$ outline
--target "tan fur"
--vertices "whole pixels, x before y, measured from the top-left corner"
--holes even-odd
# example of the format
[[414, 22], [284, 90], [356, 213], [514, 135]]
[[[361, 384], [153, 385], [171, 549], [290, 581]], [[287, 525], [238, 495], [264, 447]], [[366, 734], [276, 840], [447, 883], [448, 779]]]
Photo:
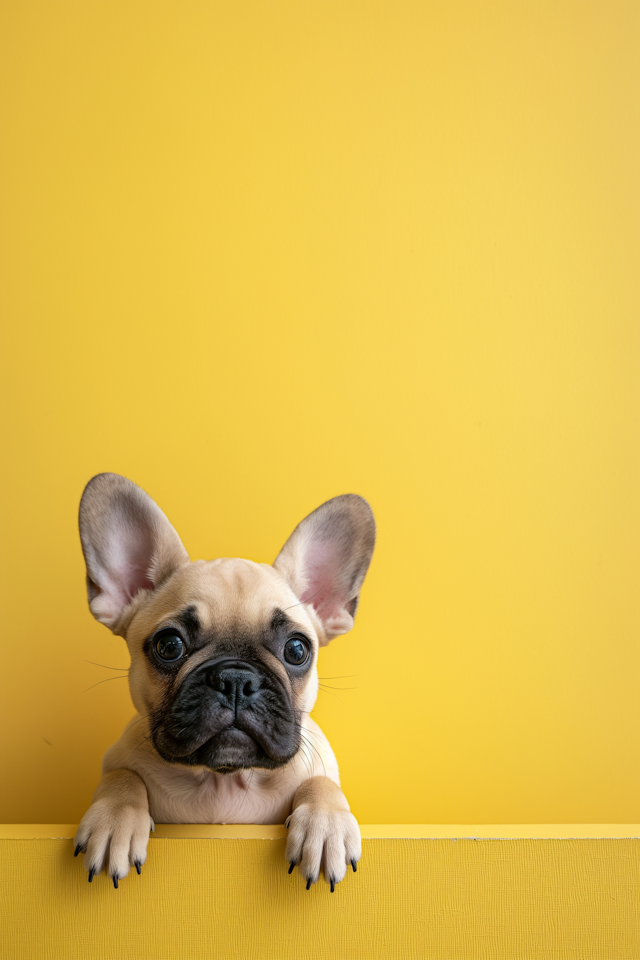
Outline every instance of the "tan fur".
[[[333, 886], [360, 857], [360, 833], [341, 789], [336, 759], [322, 731], [309, 716], [319, 691], [316, 664], [319, 645], [350, 626], [373, 547], [373, 521], [367, 504], [358, 497], [337, 498], [313, 513], [293, 533], [273, 567], [238, 558], [190, 562], [173, 528], [147, 494], [124, 478], [109, 474], [93, 478], [83, 496], [80, 515], [81, 538], [86, 561], [90, 607], [95, 616], [126, 639], [131, 657], [129, 676], [132, 699], [138, 712], [103, 760], [103, 777], [77, 833], [76, 844], [83, 852], [90, 879], [105, 867], [116, 885], [128, 872], [130, 863], [139, 867], [145, 862], [149, 829], [153, 822], [265, 823], [286, 822], [289, 827], [287, 857], [311, 884], [318, 880], [321, 870]], [[242, 638], [242, 658], [271, 673], [287, 689], [299, 723], [300, 747], [289, 761], [272, 769], [239, 767], [235, 773], [220, 773], [206, 766], [187, 766], [163, 760], [153, 745], [153, 723], [189, 676], [200, 669], [195, 681], [236, 638]], [[206, 643], [178, 664], [176, 675], [162, 675], [145, 651], [145, 644], [160, 628], [177, 627], [179, 614], [188, 607], [196, 613]], [[303, 677], [290, 674], [281, 658], [259, 640], [276, 609], [285, 612], [293, 628], [311, 641], [311, 666]]]

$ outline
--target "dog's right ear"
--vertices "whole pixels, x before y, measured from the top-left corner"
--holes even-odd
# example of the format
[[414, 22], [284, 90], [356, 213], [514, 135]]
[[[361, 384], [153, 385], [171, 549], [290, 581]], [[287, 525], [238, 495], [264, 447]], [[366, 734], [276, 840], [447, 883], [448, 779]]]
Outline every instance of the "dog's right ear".
[[188, 555], [176, 532], [156, 503], [139, 486], [117, 474], [103, 473], [93, 477], [86, 486], [81, 499], [79, 514], [80, 537], [87, 570], [87, 588], [90, 609], [96, 619], [116, 633], [124, 612], [139, 590], [154, 590], [179, 567], [188, 562]]

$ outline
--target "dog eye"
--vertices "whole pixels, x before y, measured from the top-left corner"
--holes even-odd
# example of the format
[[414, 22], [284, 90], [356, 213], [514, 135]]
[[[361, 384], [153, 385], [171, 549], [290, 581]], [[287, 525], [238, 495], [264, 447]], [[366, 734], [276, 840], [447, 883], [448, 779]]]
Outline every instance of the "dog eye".
[[155, 647], [156, 653], [163, 661], [170, 662], [178, 660], [182, 657], [184, 649], [184, 644], [181, 638], [175, 633], [165, 633], [156, 640]]
[[309, 653], [307, 643], [300, 637], [294, 636], [287, 641], [284, 648], [284, 656], [286, 661], [293, 665], [300, 665], [307, 660]]

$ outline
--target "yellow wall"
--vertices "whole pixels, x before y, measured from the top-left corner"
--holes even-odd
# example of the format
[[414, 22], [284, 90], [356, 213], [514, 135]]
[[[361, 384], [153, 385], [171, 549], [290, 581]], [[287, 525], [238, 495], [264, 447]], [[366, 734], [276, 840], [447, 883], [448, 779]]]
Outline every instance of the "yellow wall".
[[2, 176], [2, 718], [3, 821], [73, 822], [89, 803], [104, 748], [117, 737], [130, 712], [126, 681], [100, 665], [127, 667], [125, 644], [92, 621], [86, 607], [75, 511], [84, 484], [96, 471], [119, 471], [144, 486], [167, 512], [194, 558], [233, 554], [271, 561], [298, 519], [328, 497], [352, 490], [369, 498], [379, 522], [379, 541], [354, 632], [322, 652], [320, 673], [326, 680], [315, 714], [334, 745], [354, 811], [364, 822], [632, 822], [640, 819], [639, 577], [640, 567], [639, 187], [640, 5], [633, 0], [527, 2], [257, 2], [4, 0], [1, 10]]

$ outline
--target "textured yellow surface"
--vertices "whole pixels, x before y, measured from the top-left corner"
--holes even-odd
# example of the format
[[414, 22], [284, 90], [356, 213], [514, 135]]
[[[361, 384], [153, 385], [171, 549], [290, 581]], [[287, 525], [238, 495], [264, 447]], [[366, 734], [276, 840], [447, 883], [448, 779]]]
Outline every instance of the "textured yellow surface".
[[90, 885], [69, 840], [0, 839], [0, 883], [2, 891], [1, 954], [3, 960], [216, 960], [588, 960], [638, 960], [640, 949], [640, 839], [367, 839], [356, 876], [350, 873], [332, 896], [324, 883], [306, 892], [298, 875], [287, 876], [283, 840], [152, 839], [142, 876], [130, 875], [115, 891], [103, 875]]
[[98, 470], [120, 471], [146, 488], [168, 514], [193, 558], [235, 555], [271, 562], [295, 524], [324, 499], [351, 490], [371, 500], [380, 537], [353, 631], [321, 652], [322, 689], [314, 715], [336, 751], [346, 795], [361, 822], [623, 822], [640, 820], [640, 603], [640, 372], [638, 343], [640, 307], [640, 2], [628, 0], [0, 0], [0, 261], [2, 296], [0, 359], [0, 602], [4, 658], [0, 672], [1, 820], [75, 822], [84, 814], [98, 779], [101, 756], [132, 715], [126, 682], [127, 648], [88, 615], [76, 518], [82, 486]]
[[[558, 839], [640, 838], [640, 824], [618, 824], [364, 824], [360, 826], [362, 838], [369, 839]], [[156, 824], [152, 839], [249, 839], [280, 840], [286, 838], [287, 830], [283, 825], [229, 824]], [[17, 824], [0, 824], [0, 839], [71, 839], [76, 835], [77, 824]]]

